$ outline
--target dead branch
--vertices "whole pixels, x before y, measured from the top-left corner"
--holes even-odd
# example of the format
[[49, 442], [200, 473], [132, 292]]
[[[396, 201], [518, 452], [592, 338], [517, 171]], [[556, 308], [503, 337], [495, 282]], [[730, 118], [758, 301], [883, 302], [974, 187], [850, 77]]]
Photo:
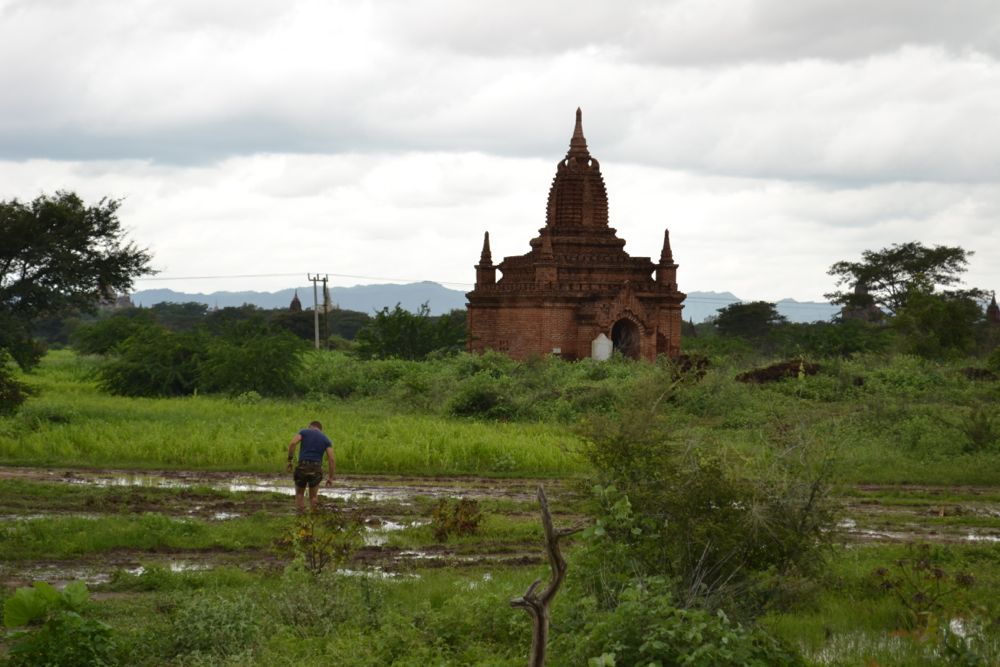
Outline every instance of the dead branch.
[[554, 527], [543, 487], [539, 485], [538, 494], [545, 537], [546, 551], [552, 572], [552, 577], [545, 589], [540, 594], [536, 594], [536, 590], [543, 583], [540, 579], [533, 582], [523, 596], [510, 601], [511, 607], [524, 609], [532, 618], [532, 643], [528, 666], [533, 667], [544, 667], [550, 622], [549, 606], [561, 586], [566, 574], [567, 564], [559, 548], [559, 538], [570, 535], [582, 529], [578, 527], [556, 531]]

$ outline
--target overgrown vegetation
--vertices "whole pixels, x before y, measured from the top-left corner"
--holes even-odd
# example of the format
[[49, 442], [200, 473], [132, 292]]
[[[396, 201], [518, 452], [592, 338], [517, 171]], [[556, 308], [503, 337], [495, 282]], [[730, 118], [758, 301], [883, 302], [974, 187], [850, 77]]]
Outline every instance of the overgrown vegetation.
[[4, 625], [15, 630], [9, 637], [10, 644], [7, 663], [12, 667], [35, 667], [41, 665], [58, 665], [62, 667], [101, 667], [117, 663], [116, 646], [110, 625], [90, 617], [89, 592], [83, 581], [69, 582], [61, 592], [44, 582], [37, 582], [31, 587], [19, 588], [4, 603]]
[[[992, 664], [1000, 658], [1000, 613], [990, 593], [1000, 584], [1000, 564], [990, 543], [1000, 526], [992, 510], [1000, 494], [1000, 437], [997, 332], [956, 300], [968, 329], [950, 328], [918, 340], [945, 313], [938, 293], [908, 294], [890, 326], [856, 321], [808, 325], [781, 323], [763, 303], [763, 328], [742, 329], [746, 312], [731, 308], [736, 330], [708, 322], [685, 340], [686, 359], [639, 363], [616, 357], [607, 363], [537, 358], [518, 363], [500, 354], [469, 355], [438, 346], [413, 352], [309, 351], [252, 313], [181, 331], [140, 315], [90, 330], [75, 343], [93, 355], [54, 351], [31, 374], [11, 368], [12, 379], [36, 392], [16, 415], [0, 417], [0, 462], [9, 464], [277, 471], [289, 436], [310, 419], [322, 419], [337, 448], [338, 472], [491, 476], [466, 482], [504, 489], [506, 475], [570, 478], [578, 493], [559, 510], [589, 528], [566, 544], [571, 569], [554, 607], [550, 665]], [[126, 594], [85, 609], [107, 648], [107, 664], [178, 664], [521, 665], [528, 638], [528, 623], [507, 601], [536, 578], [542, 544], [523, 502], [415, 498], [398, 524], [380, 516], [363, 528], [340, 502], [293, 521], [287, 497], [258, 502], [221, 522], [203, 505], [251, 502], [223, 491], [80, 489], [11, 479], [0, 484], [11, 520], [3, 522], [0, 559], [19, 567], [46, 558], [97, 562], [123, 552], [155, 557], [141, 572], [118, 570], [104, 587]], [[241, 567], [175, 572], [163, 565], [163, 553], [223, 553]], [[952, 543], [908, 549], [890, 542], [916, 526]], [[360, 515], [386, 503], [351, 500]], [[892, 507], [875, 520], [858, 505]], [[430, 557], [452, 558], [442, 571], [424, 564]], [[368, 542], [379, 525], [395, 531]], [[407, 553], [407, 564], [380, 568]], [[490, 560], [475, 555], [488, 544]]]

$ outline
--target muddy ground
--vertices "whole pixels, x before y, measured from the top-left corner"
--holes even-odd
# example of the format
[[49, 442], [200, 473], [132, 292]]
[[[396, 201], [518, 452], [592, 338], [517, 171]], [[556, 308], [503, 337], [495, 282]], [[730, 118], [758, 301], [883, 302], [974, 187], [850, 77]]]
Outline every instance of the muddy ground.
[[[560, 481], [463, 477], [338, 476], [332, 487], [321, 487], [321, 506], [360, 512], [366, 527], [365, 544], [346, 567], [351, 570], [389, 576], [408, 576], [417, 570], [442, 567], [528, 566], [543, 563], [542, 545], [527, 541], [482, 540], [447, 544], [425, 543], [414, 549], [389, 545], [391, 532], [427, 524], [433, 506], [440, 498], [472, 498], [509, 518], [526, 521], [537, 519], [537, 486], [544, 483], [558, 526], [582, 523], [575, 484]], [[0, 509], [0, 521], [29, 521], [56, 516], [100, 517], [108, 515], [153, 512], [175, 517], [219, 522], [255, 515], [293, 517], [292, 488], [286, 475], [213, 472], [56, 469], [0, 467], [0, 482], [14, 480], [24, 483], [54, 483], [117, 491], [103, 494], [62, 494], [43, 501], [37, 496], [8, 499]], [[838, 538], [848, 543], [872, 542], [1000, 543], [1000, 489], [983, 487], [886, 486], [860, 485], [841, 490]], [[54, 582], [82, 579], [92, 583], [107, 582], [115, 571], [139, 572], [153, 564], [177, 571], [205, 569], [227, 565], [253, 570], [279, 570], [288, 560], [269, 549], [209, 550], [118, 550], [67, 560], [36, 560], [29, 562], [0, 562], [0, 582], [9, 587], [40, 579]]]

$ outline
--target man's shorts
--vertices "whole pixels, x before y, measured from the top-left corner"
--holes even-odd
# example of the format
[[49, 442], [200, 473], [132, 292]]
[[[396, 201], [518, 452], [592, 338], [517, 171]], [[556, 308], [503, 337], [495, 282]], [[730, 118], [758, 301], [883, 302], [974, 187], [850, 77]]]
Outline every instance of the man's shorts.
[[301, 488], [307, 487], [314, 488], [320, 484], [323, 478], [322, 462], [310, 461], [300, 461], [294, 470], [293, 477], [296, 487]]

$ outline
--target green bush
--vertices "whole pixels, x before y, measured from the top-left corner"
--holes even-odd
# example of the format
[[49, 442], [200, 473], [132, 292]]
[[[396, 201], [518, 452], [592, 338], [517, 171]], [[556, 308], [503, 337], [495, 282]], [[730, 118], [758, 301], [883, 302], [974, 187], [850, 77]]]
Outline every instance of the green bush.
[[273, 331], [264, 324], [253, 321], [232, 324], [222, 336], [212, 338], [207, 342], [205, 352], [198, 369], [198, 388], [203, 391], [236, 394], [253, 391], [266, 396], [287, 396], [296, 392], [300, 363], [299, 354], [304, 348], [303, 342], [288, 331]]
[[110, 353], [119, 345], [129, 338], [150, 327], [157, 326], [148, 311], [143, 309], [133, 309], [81, 327], [74, 331], [72, 338], [73, 347], [82, 354], [91, 354], [104, 355]]
[[174, 333], [160, 326], [152, 326], [142, 329], [115, 347], [116, 354], [100, 367], [98, 373], [98, 384], [104, 390], [115, 395], [134, 396], [178, 396], [192, 394], [197, 386], [199, 362], [204, 355], [205, 343], [201, 336], [188, 333]]
[[9, 628], [28, 627], [11, 634], [8, 663], [12, 667], [33, 667], [37, 665], [57, 665], [61, 667], [103, 667], [116, 664], [115, 654], [116, 646], [110, 627], [104, 623], [87, 617], [89, 593], [85, 584], [79, 581], [68, 584], [61, 593], [45, 582], [36, 582], [32, 588], [20, 588], [4, 603], [4, 625]]
[[361, 524], [358, 517], [348, 515], [342, 512], [311, 512], [304, 515], [299, 516], [285, 533], [275, 544], [279, 551], [291, 555], [294, 566], [300, 567], [313, 574], [319, 574], [329, 567], [335, 568], [346, 562], [352, 553], [362, 545]]
[[450, 414], [461, 417], [479, 417], [489, 419], [508, 419], [516, 414], [512, 398], [513, 387], [508, 377], [497, 377], [487, 371], [482, 371], [461, 382], [447, 404], [447, 409]]
[[29, 387], [15, 378], [9, 356], [4, 350], [0, 350], [0, 417], [10, 416], [16, 413], [26, 400], [29, 394]]
[[446, 351], [458, 352], [464, 345], [466, 336], [464, 312], [454, 311], [447, 315], [432, 317], [428, 306], [425, 302], [416, 313], [410, 313], [398, 304], [391, 310], [387, 307], [376, 313], [375, 317], [357, 333], [354, 353], [363, 359], [404, 359], [411, 360], [424, 359], [433, 352]]
[[805, 662], [794, 650], [760, 630], [733, 623], [721, 612], [713, 614], [703, 610], [678, 608], [673, 603], [662, 580], [653, 579], [628, 587], [622, 594], [618, 605], [610, 612], [598, 612], [592, 603], [579, 605], [587, 611], [577, 632], [558, 639], [554, 652], [557, 663], [567, 665], [641, 666], [652, 665], [697, 665], [701, 667], [729, 667], [735, 665], [746, 667], [804, 667]]
[[450, 536], [470, 536], [476, 534], [483, 517], [477, 500], [462, 498], [458, 499], [444, 498], [437, 503], [432, 512], [431, 525], [436, 540], [443, 542]]
[[632, 576], [668, 576], [674, 583], [676, 596], [684, 603], [726, 607], [756, 613], [773, 593], [773, 574], [816, 573], [822, 560], [823, 547], [830, 542], [834, 518], [829, 497], [830, 460], [809, 453], [808, 442], [790, 443], [786, 452], [778, 440], [772, 459], [751, 477], [728, 470], [716, 456], [679, 443], [662, 414], [648, 408], [624, 408], [618, 415], [592, 418], [582, 429], [584, 455], [593, 465], [595, 525], [586, 531], [587, 545], [578, 555], [590, 591], [599, 599], [613, 603], [619, 587]]

